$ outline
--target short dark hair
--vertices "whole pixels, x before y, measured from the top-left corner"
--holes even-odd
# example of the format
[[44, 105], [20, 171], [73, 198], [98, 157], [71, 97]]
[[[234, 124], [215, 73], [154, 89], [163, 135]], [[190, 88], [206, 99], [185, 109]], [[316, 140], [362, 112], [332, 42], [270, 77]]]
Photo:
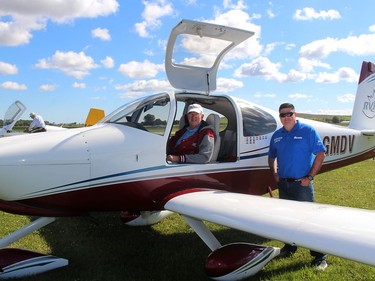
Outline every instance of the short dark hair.
[[279, 113], [282, 109], [287, 108], [288, 108], [292, 110], [293, 112], [295, 109], [295, 108], [293, 104], [289, 103], [284, 103], [280, 105], [279, 108]]

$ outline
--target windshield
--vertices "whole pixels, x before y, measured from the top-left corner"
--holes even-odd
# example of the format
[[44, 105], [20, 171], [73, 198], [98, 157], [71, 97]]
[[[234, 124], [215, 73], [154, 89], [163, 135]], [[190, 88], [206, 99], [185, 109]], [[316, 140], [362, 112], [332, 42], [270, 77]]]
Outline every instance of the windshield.
[[100, 123], [115, 123], [139, 129], [160, 135], [164, 135], [170, 111], [170, 99], [168, 93], [160, 93], [162, 94], [153, 95], [145, 98], [141, 98], [134, 101], [121, 107], [101, 120]]
[[3, 123], [3, 127], [7, 130], [11, 130], [14, 124], [15, 124], [26, 109], [26, 108], [20, 101], [16, 101], [10, 106], [5, 114]]

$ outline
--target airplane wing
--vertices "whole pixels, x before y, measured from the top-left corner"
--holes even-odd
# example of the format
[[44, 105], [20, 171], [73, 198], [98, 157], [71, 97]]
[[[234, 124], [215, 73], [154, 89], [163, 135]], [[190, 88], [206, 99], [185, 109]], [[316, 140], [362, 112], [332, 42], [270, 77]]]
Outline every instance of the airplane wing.
[[290, 244], [294, 244], [314, 250], [338, 256], [371, 265], [375, 265], [375, 216], [375, 211], [307, 202], [301, 202], [219, 191], [206, 190], [178, 195], [168, 200], [165, 205], [166, 209], [189, 217], [215, 223], [261, 236], [266, 238], [279, 240]]

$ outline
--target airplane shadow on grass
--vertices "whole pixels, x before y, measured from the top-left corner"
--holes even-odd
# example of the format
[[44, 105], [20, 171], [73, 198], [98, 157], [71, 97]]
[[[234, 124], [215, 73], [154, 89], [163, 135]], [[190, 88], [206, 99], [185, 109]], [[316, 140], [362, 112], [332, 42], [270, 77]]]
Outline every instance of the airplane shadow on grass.
[[[39, 281], [50, 280], [59, 281], [64, 280], [89, 281], [118, 281], [143, 280], [141, 281], [210, 280], [205, 273], [204, 268], [205, 259], [209, 255], [210, 250], [185, 222], [178, 215], [174, 215], [153, 226], [139, 227], [130, 227], [123, 224], [119, 218], [119, 213], [95, 213], [91, 215], [93, 219], [80, 217], [74, 218], [62, 218], [41, 229], [39, 233], [51, 249], [51, 254], [69, 260], [69, 266], [39, 275], [17, 280]], [[218, 227], [218, 229], [212, 230], [214, 234], [223, 245], [232, 242], [244, 242], [260, 244], [267, 243], [268, 239], [263, 238], [243, 232], [227, 228]], [[247, 280], [267, 280], [275, 273], [264, 269], [257, 274]], [[299, 270], [290, 268], [287, 270]]]

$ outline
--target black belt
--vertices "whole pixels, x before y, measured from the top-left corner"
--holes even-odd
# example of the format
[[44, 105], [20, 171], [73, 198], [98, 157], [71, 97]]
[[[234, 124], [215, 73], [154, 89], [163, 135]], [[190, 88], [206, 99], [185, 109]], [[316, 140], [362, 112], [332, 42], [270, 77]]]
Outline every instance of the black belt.
[[300, 182], [300, 179], [292, 178], [280, 178], [280, 181], [287, 182]]

